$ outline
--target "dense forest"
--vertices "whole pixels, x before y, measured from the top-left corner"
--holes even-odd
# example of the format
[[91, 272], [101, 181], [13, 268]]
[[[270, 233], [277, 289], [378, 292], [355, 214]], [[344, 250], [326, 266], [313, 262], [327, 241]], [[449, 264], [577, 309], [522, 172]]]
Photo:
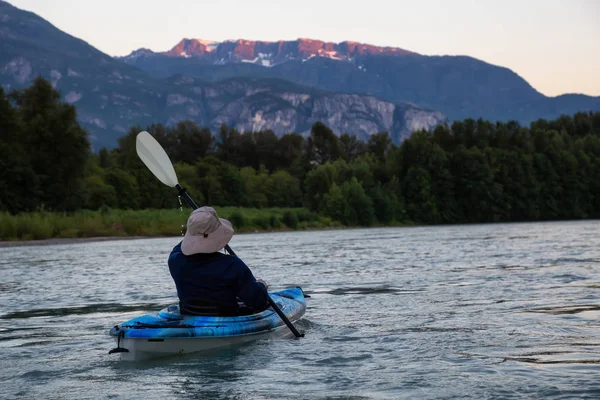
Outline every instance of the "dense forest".
[[410, 222], [431, 224], [600, 218], [600, 113], [583, 112], [549, 121], [539, 120], [526, 127], [514, 122], [493, 122], [469, 119], [438, 127], [430, 132], [418, 130], [398, 146], [392, 143], [386, 132], [375, 133], [366, 143], [348, 134], [337, 136], [323, 123], [315, 123], [308, 138], [291, 132], [279, 138], [271, 131], [241, 133], [226, 126], [214, 133], [187, 120], [174, 126], [154, 125], [147, 127], [134, 126], [120, 140], [117, 148], [92, 151], [86, 133], [77, 123], [75, 107], [60, 101], [60, 94], [46, 81], [40, 78], [27, 89], [6, 93], [0, 90], [0, 211], [15, 214], [39, 210], [69, 212], [85, 209], [160, 209], [180, 207], [174, 190], [159, 183], [139, 160], [134, 148], [137, 132], [147, 129], [162, 145], [175, 165], [180, 182], [198, 203], [216, 206], [264, 207], [303, 207], [347, 226]]

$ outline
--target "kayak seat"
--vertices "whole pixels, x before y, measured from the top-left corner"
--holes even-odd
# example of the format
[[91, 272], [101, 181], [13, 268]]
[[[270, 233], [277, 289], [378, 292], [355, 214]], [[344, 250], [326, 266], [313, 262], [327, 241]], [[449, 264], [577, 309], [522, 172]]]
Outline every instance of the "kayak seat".
[[202, 316], [235, 316], [239, 315], [238, 311], [230, 307], [226, 307], [217, 303], [203, 299], [188, 299], [179, 301], [180, 315]]
[[243, 303], [242, 302], [238, 302], [238, 315], [240, 316], [251, 315], [257, 313], [256, 311], [255, 311], [251, 308], [247, 306]]

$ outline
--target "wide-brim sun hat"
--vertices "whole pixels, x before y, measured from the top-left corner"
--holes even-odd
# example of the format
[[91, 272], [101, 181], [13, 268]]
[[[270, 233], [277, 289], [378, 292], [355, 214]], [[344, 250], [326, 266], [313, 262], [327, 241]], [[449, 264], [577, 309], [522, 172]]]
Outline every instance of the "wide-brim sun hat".
[[217, 252], [225, 247], [232, 238], [234, 231], [230, 221], [218, 217], [216, 210], [212, 207], [204, 206], [193, 211], [187, 221], [187, 229], [182, 242], [181, 248], [184, 255], [189, 255], [201, 253], [212, 253]]

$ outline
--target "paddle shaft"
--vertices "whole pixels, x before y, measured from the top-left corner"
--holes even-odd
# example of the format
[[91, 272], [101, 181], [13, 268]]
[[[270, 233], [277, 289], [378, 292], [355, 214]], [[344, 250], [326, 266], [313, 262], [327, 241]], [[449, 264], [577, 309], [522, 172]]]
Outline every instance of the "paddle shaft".
[[[296, 337], [304, 337], [304, 334], [301, 334], [289, 320], [270, 296], [265, 288], [269, 305], [271, 306]], [[194, 210], [199, 208], [192, 198], [187, 192], [180, 184], [176, 184], [175, 188], [177, 189], [179, 194]], [[230, 247], [230, 246], [226, 244], [225, 249], [231, 256], [237, 256]]]

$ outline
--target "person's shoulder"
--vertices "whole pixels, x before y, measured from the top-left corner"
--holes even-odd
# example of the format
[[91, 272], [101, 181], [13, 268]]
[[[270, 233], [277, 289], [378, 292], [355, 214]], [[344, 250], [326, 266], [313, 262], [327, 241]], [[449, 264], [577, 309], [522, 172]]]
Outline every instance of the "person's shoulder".
[[177, 243], [172, 250], [172, 253], [181, 252], [182, 252], [181, 248], [182, 244], [182, 241], [181, 241]]
[[169, 256], [169, 261], [176, 259], [185, 258], [185, 256], [182, 251], [181, 248], [181, 242], [179, 242], [172, 250]]
[[225, 260], [232, 263], [237, 263], [242, 261], [236, 256], [233, 256], [229, 254], [218, 252], [220, 253], [215, 253], [217, 257], [218, 257], [223, 260]]
[[245, 269], [243, 268], [248, 268], [247, 266], [239, 257], [227, 254], [219, 253], [223, 258], [227, 262], [232, 266], [236, 268]]

